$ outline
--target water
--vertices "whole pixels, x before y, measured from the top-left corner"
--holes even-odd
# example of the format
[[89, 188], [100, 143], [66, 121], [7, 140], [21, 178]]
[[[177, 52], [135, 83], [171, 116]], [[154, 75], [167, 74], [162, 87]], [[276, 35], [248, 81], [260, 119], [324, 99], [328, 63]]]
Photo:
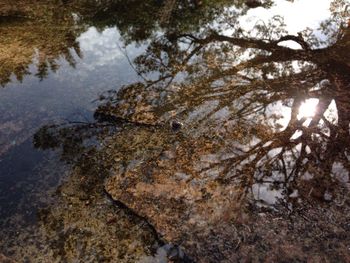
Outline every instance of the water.
[[133, 1], [126, 3], [115, 1], [76, 1], [0, 3], [0, 82], [0, 184], [0, 253], [21, 262], [164, 262], [168, 259], [180, 262], [233, 262], [241, 259], [261, 261], [302, 261], [327, 259], [345, 263], [349, 254], [349, 114], [350, 61], [349, 54], [349, 2], [340, 0], [320, 1], [316, 6], [305, 1], [249, 1], [177, 1]]
[[[113, 26], [98, 30], [93, 26], [77, 25], [72, 39], [63, 40], [69, 30], [61, 19], [49, 18], [47, 24], [39, 20], [12, 21], [5, 17], [2, 22], [1, 31], [7, 33], [8, 39], [3, 39], [2, 51], [3, 61], [1, 80], [4, 80], [1, 91], [1, 157], [1, 188], [1, 251], [20, 261], [40, 262], [64, 261], [64, 253], [59, 252], [46, 259], [44, 255], [60, 249], [60, 242], [50, 245], [54, 240], [47, 231], [41, 235], [40, 228], [43, 223], [42, 215], [50, 206], [59, 207], [59, 217], [64, 217], [63, 212], [66, 204], [60, 206], [57, 188], [68, 175], [72, 174], [72, 169], [63, 162], [57, 152], [39, 150], [33, 146], [33, 137], [42, 125], [58, 122], [87, 122], [92, 120], [97, 98], [105, 91], [114, 89], [137, 80], [138, 76], [130, 65], [127, 56], [131, 59], [144, 49], [130, 44], [125, 50], [117, 28]], [[105, 197], [101, 197], [100, 210], [105, 210], [106, 214], [96, 222], [110, 220], [107, 211], [115, 208]], [[128, 216], [118, 215], [118, 224], [126, 228], [125, 224], [130, 224]], [[46, 63], [57, 65], [43, 73], [41, 71]], [[27, 69], [19, 72], [7, 72], [8, 67], [12, 69]], [[100, 230], [106, 239], [108, 231]], [[52, 36], [46, 36], [47, 31], [52, 31]], [[21, 46], [15, 46], [17, 38]], [[39, 3], [33, 6], [41, 9]], [[9, 58], [5, 52], [12, 52]], [[151, 236], [146, 243], [152, 243]], [[114, 223], [110, 228], [115, 231]], [[56, 27], [62, 30], [56, 33]], [[62, 230], [53, 228], [58, 233]], [[20, 250], [17, 246], [26, 247]], [[103, 253], [99, 256], [103, 259]], [[91, 256], [95, 261], [96, 257]]]

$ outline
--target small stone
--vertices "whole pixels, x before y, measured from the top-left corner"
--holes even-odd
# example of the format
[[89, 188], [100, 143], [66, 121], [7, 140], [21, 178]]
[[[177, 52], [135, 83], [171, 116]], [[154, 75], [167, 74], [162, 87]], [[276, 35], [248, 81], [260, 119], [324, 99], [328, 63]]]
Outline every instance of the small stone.
[[171, 124], [171, 129], [176, 132], [180, 130], [183, 126], [183, 123], [176, 121], [172, 121]]

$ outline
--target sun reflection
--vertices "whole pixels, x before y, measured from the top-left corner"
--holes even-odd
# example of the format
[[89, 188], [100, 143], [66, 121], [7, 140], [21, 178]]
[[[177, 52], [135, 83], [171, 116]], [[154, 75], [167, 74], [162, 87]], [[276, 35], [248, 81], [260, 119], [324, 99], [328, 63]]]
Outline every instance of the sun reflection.
[[314, 116], [316, 112], [317, 105], [319, 101], [319, 99], [312, 98], [310, 99], [306, 99], [301, 105], [299, 109], [299, 112], [297, 117], [299, 120], [303, 118], [310, 118]]

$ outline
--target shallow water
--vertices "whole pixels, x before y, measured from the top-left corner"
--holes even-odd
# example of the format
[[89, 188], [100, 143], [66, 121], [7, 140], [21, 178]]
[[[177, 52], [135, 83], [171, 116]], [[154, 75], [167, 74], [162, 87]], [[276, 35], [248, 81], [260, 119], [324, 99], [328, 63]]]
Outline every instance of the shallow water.
[[4, 0], [0, 2], [0, 145], [0, 253], [20, 262], [93, 262], [231, 262], [243, 259], [248, 261], [331, 260], [346, 262], [349, 257], [349, 145], [350, 31], [349, 1], [321, 1], [316, 5], [303, 1], [207, 1], [132, 1], [125, 3], [118, 1], [19, 1], [13, 5]]
[[[1, 96], [0, 101], [2, 114], [1, 119], [1, 169], [2, 183], [6, 182], [7, 186], [1, 187], [3, 191], [20, 180], [25, 180], [34, 176], [30, 171], [37, 165], [45, 161], [45, 153], [34, 148], [32, 144], [34, 133], [44, 124], [63, 121], [91, 121], [93, 117], [93, 112], [96, 106], [95, 100], [103, 92], [132, 82], [138, 79], [123, 52], [126, 52], [118, 45], [122, 45], [118, 31], [115, 27], [109, 27], [99, 33], [95, 27], [88, 27], [76, 36], [76, 41], [79, 47], [80, 57], [71, 49], [72, 57], [74, 61], [74, 69], [64, 58], [60, 58], [61, 54], [59, 49], [55, 62], [58, 66], [57, 73], [49, 70], [47, 75], [42, 80], [37, 76], [38, 70], [38, 46], [27, 43], [27, 39], [22, 39], [24, 46], [28, 45], [32, 50], [31, 56], [28, 61], [32, 61], [28, 66], [28, 74], [20, 83], [13, 74], [11, 80], [5, 84], [1, 90]], [[128, 51], [132, 58], [138, 52], [131, 45]], [[29, 31], [36, 29], [25, 25]], [[21, 25], [15, 25], [21, 29]], [[4, 24], [5, 30], [8, 25]], [[143, 49], [139, 48], [139, 52]]]

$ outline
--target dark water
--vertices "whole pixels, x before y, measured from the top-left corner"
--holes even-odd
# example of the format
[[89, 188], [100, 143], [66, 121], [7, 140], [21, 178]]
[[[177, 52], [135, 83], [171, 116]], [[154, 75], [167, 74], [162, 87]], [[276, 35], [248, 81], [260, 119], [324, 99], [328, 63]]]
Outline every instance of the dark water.
[[251, 262], [318, 262], [323, 261], [348, 262], [350, 255], [350, 202], [349, 198], [350, 140], [349, 132], [350, 114], [350, 3], [344, 0], [304, 1], [184, 1], [180, 0], [148, 1], [16, 1], [0, 0], [0, 177], [0, 262], [2, 254], [19, 262], [168, 262]]
[[[90, 27], [76, 36], [76, 40], [79, 44], [82, 58], [78, 57], [72, 49], [74, 68], [57, 54], [56, 62], [60, 69], [55, 73], [49, 70], [48, 75], [41, 80], [36, 75], [38, 70], [37, 63], [36, 46], [29, 46], [33, 43], [25, 43], [26, 39], [22, 39], [24, 46], [28, 45], [32, 52], [29, 58], [32, 62], [28, 65], [29, 73], [21, 83], [12, 75], [12, 80], [5, 84], [1, 90], [1, 110], [2, 114], [1, 129], [1, 171], [2, 195], [5, 196], [4, 206], [10, 202], [11, 206], [19, 200], [13, 199], [13, 191], [9, 192], [10, 196], [7, 200], [7, 190], [14, 186], [19, 181], [26, 181], [35, 176], [35, 167], [45, 161], [46, 153], [36, 149], [33, 145], [33, 135], [40, 127], [47, 123], [52, 123], [56, 121], [89, 121], [93, 119], [92, 115], [96, 105], [92, 102], [104, 91], [116, 88], [124, 84], [137, 80], [137, 76], [130, 66], [124, 54], [119, 40], [120, 36], [117, 29], [112, 27], [99, 32], [94, 27]], [[129, 51], [133, 57], [135, 50], [132, 46]], [[5, 29], [12, 26], [4, 24]], [[6, 213], [6, 209], [2, 209], [2, 213]], [[21, 27], [20, 24], [13, 27]], [[30, 25], [27, 30], [31, 30]], [[11, 45], [11, 41], [6, 44]]]

